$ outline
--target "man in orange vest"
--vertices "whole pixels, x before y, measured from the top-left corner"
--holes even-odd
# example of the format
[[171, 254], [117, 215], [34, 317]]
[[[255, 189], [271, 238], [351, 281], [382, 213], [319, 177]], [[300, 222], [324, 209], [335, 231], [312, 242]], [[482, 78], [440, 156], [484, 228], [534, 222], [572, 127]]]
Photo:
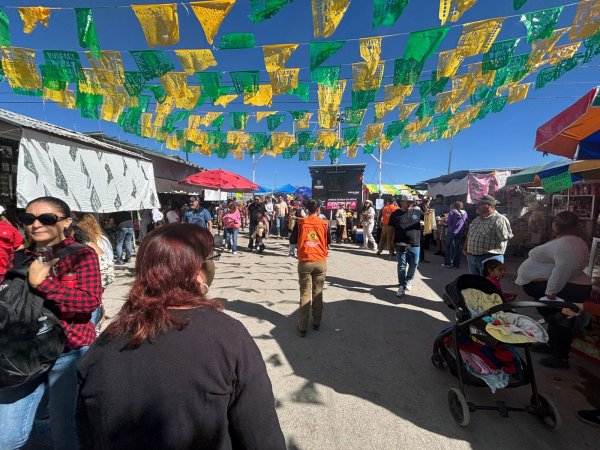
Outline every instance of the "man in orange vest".
[[310, 309], [312, 302], [313, 329], [318, 330], [321, 322], [323, 306], [323, 288], [326, 276], [327, 266], [326, 261], [330, 236], [328, 230], [328, 221], [318, 218], [320, 207], [320, 201], [312, 199], [306, 202], [305, 206], [308, 211], [308, 217], [298, 218], [297, 223], [298, 241], [297, 239], [298, 268], [300, 292], [300, 316], [298, 328], [298, 335], [305, 338], [309, 322]]
[[382, 209], [381, 214], [381, 233], [378, 245], [377, 255], [380, 255], [385, 245], [390, 253], [390, 258], [395, 255], [394, 244], [394, 230], [393, 226], [389, 225], [389, 219], [391, 215], [398, 207], [393, 198], [385, 198], [385, 205]]

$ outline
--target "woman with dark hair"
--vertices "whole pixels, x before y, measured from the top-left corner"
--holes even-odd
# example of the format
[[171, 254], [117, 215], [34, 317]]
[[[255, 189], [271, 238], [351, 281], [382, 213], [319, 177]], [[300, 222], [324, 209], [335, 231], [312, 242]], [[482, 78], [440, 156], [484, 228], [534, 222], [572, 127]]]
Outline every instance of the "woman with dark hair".
[[[545, 297], [551, 300], [558, 298], [575, 303], [580, 303], [589, 298], [592, 289], [590, 276], [584, 272], [589, 260], [588, 247], [582, 236], [578, 216], [571, 212], [565, 211], [560, 213], [553, 219], [552, 228], [554, 238], [548, 242], [532, 249], [527, 258], [518, 269], [516, 283], [522, 286], [525, 293], [533, 298], [538, 299]], [[567, 368], [570, 348], [573, 337], [574, 319], [568, 319], [561, 313], [557, 313], [552, 309], [540, 309], [540, 313], [546, 318], [550, 340], [547, 346], [541, 345], [532, 347], [532, 350], [551, 353], [552, 357], [541, 359], [540, 364], [555, 368]]]
[[117, 316], [82, 360], [79, 371], [80, 388], [77, 414], [82, 447], [87, 449], [142, 448], [176, 449], [205, 448], [285, 449], [285, 444], [274, 406], [274, 398], [264, 362], [254, 341], [242, 325], [221, 311], [222, 306], [206, 297], [215, 274], [215, 261], [220, 255], [214, 251], [213, 237], [207, 229], [193, 224], [171, 224], [155, 230], [146, 237], [140, 246], [135, 268], [135, 277], [128, 299]]
[[[21, 219], [29, 239], [33, 242], [34, 251], [25, 250], [15, 256], [15, 264], [28, 264], [28, 282], [34, 292], [45, 300], [44, 305], [58, 317], [66, 335], [65, 349], [46, 376], [12, 388], [0, 389], [0, 449], [19, 448], [25, 444], [31, 432], [36, 411], [46, 391], [48, 395], [48, 406], [52, 440], [56, 449], [79, 449], [75, 420], [75, 410], [77, 390], [76, 365], [83, 354], [96, 338], [94, 326], [90, 321], [91, 313], [100, 306], [102, 291], [98, 257], [92, 248], [83, 245], [61, 259], [53, 259], [50, 253], [56, 255], [58, 250], [67, 248], [75, 243], [74, 238], [65, 236], [72, 222], [70, 208], [64, 201], [53, 197], [41, 197], [29, 202]], [[36, 253], [43, 248], [45, 259]]]

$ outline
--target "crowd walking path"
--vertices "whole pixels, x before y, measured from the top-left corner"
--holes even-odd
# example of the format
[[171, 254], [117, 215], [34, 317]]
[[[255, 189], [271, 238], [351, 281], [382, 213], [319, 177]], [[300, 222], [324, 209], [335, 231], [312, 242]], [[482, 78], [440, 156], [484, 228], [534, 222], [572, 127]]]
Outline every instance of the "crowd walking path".
[[[535, 366], [540, 391], [553, 400], [563, 414], [563, 428], [555, 433], [527, 413], [512, 413], [506, 420], [496, 412], [478, 411], [472, 414], [470, 426], [463, 428], [456, 425], [449, 412], [446, 399], [448, 388], [457, 386], [457, 380], [447, 372], [434, 368], [430, 361], [432, 345], [437, 332], [450, 325], [454, 315], [439, 296], [444, 286], [464, 270], [441, 268], [442, 258], [428, 255], [431, 263], [421, 265], [412, 290], [401, 300], [395, 296], [397, 287], [396, 262], [349, 244], [331, 246], [324, 297], [325, 307], [320, 331], [309, 330], [305, 339], [296, 335], [299, 296], [295, 258], [287, 256], [287, 240], [268, 239], [264, 254], [245, 252], [246, 240], [241, 237], [239, 255], [224, 253], [217, 265], [217, 274], [208, 296], [226, 299], [226, 312], [242, 322], [259, 345], [272, 382], [279, 416], [289, 449], [513, 449], [575, 449], [598, 448], [598, 429], [577, 421], [575, 410], [600, 406], [600, 380], [598, 367], [573, 354], [570, 369], [560, 371]], [[467, 388], [467, 397], [476, 402], [494, 405], [497, 400], [504, 400], [512, 406], [526, 406], [531, 395], [529, 386], [492, 393], [486, 388]], [[108, 319], [112, 318], [122, 305], [133, 276], [131, 264], [117, 267], [117, 278], [104, 295]], [[505, 290], [517, 292], [508, 280]]]

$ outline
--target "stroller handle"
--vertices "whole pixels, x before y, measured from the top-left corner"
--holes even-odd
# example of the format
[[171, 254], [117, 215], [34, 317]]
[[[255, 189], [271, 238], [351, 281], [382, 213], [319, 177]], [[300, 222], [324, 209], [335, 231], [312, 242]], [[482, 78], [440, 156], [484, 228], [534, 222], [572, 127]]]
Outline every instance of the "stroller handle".
[[510, 311], [514, 309], [537, 307], [535, 308], [544, 307], [559, 309], [568, 308], [575, 312], [579, 312], [578, 307], [574, 304], [569, 302], [557, 301], [539, 302], [541, 301], [516, 301], [514, 302], [500, 304], [486, 310], [476, 316], [469, 319], [467, 321], [461, 322], [458, 325], [462, 327], [470, 324], [478, 320], [500, 311]]

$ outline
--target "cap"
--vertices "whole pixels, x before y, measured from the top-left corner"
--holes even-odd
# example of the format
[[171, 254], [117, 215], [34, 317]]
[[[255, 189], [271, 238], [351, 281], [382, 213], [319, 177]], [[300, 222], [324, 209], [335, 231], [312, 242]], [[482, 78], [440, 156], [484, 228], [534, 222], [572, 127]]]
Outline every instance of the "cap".
[[194, 201], [199, 201], [199, 197], [197, 196], [190, 196], [189, 199], [189, 201], [193, 202]]
[[482, 203], [488, 203], [493, 206], [494, 206], [498, 203], [496, 199], [490, 195], [483, 195], [477, 202], [477, 204]]
[[401, 197], [401, 201], [407, 201], [412, 202], [414, 201], [414, 197], [411, 195], [407, 194], [403, 194]]
[[372, 201], [368, 199], [363, 203], [368, 204], [372, 204]]

